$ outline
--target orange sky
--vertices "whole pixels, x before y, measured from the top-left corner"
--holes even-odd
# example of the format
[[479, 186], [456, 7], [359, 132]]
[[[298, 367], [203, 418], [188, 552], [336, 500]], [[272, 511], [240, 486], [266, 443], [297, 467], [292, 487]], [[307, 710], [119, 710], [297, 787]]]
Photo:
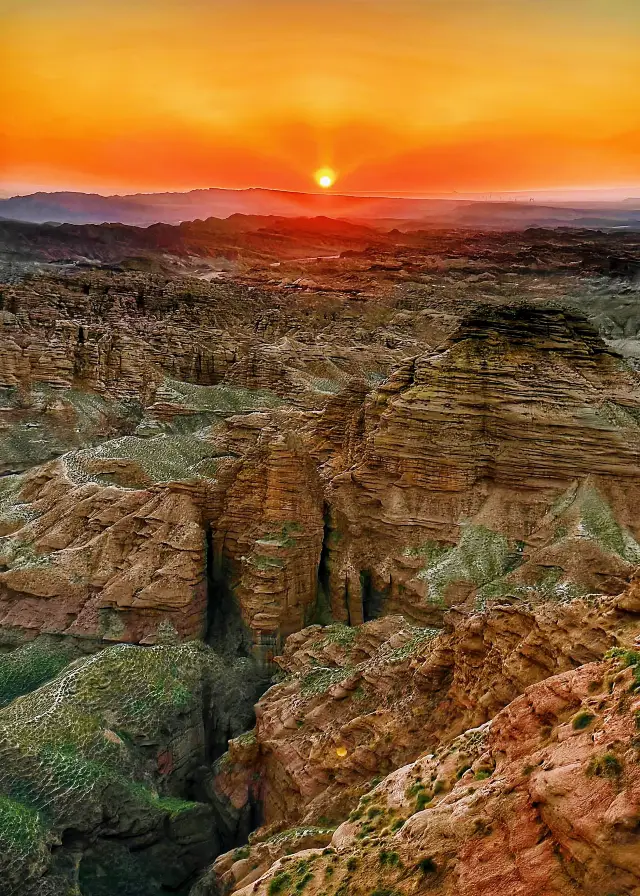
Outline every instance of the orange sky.
[[312, 172], [327, 164], [339, 173], [335, 189], [347, 191], [478, 191], [577, 186], [640, 186], [640, 0], [238, 0], [0, 0], [0, 185], [4, 191], [59, 188], [94, 189], [103, 192], [256, 185], [289, 189], [313, 189]]

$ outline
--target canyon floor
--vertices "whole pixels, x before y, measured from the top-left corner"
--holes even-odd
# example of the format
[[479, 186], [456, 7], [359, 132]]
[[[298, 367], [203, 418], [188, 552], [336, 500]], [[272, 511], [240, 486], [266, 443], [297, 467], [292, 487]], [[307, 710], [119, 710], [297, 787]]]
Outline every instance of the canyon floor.
[[343, 220], [237, 217], [154, 227], [0, 224], [0, 893], [10, 896], [417, 896], [640, 896], [640, 238], [632, 232], [533, 229], [513, 232], [376, 230]]

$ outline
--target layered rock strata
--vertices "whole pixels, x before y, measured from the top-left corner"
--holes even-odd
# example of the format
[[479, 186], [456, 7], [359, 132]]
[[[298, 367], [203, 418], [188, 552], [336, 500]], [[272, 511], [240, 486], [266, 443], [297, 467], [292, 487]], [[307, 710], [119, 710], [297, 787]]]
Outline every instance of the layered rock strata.
[[[400, 612], [420, 623], [438, 622], [443, 607], [478, 597], [478, 589], [522, 566], [537, 567], [541, 577], [552, 567], [560, 569], [563, 580], [570, 579], [569, 556], [593, 553], [587, 539], [575, 537], [591, 533], [606, 550], [611, 548], [605, 520], [615, 518], [623, 531], [617, 556], [623, 561], [637, 562], [636, 540], [640, 535], [634, 509], [640, 498], [640, 390], [636, 373], [606, 347], [580, 317], [560, 308], [485, 307], [473, 312], [438, 350], [406, 362], [353, 413], [350, 432], [357, 432], [359, 416], [363, 414], [358, 444], [349, 443], [346, 470], [332, 473], [328, 489], [332, 528], [339, 536], [331, 545], [328, 562], [332, 607], [337, 618], [356, 623], [383, 612]], [[609, 566], [618, 588], [629, 572]], [[622, 547], [628, 531], [629, 551]]]

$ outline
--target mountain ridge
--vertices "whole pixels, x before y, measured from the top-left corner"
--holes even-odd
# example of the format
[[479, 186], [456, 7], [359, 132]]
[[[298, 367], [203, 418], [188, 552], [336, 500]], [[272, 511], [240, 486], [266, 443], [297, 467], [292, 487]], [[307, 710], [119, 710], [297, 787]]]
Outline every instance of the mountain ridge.
[[430, 226], [481, 226], [500, 229], [509, 229], [531, 223], [541, 226], [640, 227], [640, 212], [637, 201], [613, 202], [564, 202], [492, 201], [457, 198], [420, 198], [352, 195], [336, 193], [294, 192], [256, 187], [237, 190], [211, 187], [182, 192], [144, 193], [104, 196], [100, 194], [68, 191], [42, 192], [0, 199], [0, 217], [19, 221], [88, 224], [117, 223], [142, 226], [158, 223], [178, 224], [184, 221], [214, 217], [228, 218], [235, 214], [303, 217], [323, 215], [328, 217], [360, 220], [392, 226], [394, 222]]

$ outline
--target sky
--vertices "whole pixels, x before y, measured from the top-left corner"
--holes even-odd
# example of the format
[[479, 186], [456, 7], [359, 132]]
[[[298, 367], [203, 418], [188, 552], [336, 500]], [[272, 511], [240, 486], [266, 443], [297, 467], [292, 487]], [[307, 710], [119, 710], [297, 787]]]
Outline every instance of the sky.
[[322, 167], [335, 171], [334, 191], [420, 194], [602, 187], [628, 189], [640, 186], [640, 0], [278, 0], [0, 0], [0, 188], [5, 194], [41, 188], [91, 190], [102, 193], [258, 186], [290, 190], [317, 189], [313, 174]]

